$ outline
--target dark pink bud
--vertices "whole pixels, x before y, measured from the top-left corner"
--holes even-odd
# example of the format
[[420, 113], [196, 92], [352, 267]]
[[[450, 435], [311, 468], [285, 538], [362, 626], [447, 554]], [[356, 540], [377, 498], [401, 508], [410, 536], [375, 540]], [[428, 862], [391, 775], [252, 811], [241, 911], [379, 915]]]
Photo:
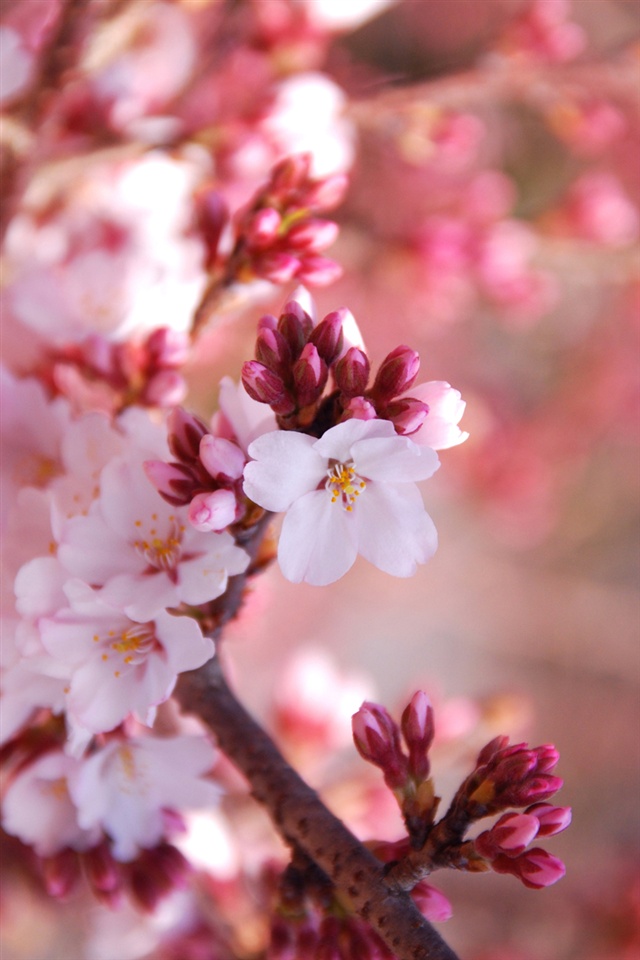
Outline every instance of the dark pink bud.
[[342, 328], [345, 310], [337, 310], [327, 314], [313, 330], [310, 336], [310, 342], [314, 344], [325, 363], [330, 366], [341, 352], [344, 338]]
[[539, 824], [536, 818], [529, 815], [512, 812], [501, 817], [491, 829], [480, 834], [475, 841], [475, 848], [480, 855], [491, 860], [502, 853], [510, 857], [519, 856], [536, 836], [539, 830]]
[[203, 436], [209, 432], [205, 423], [198, 417], [180, 407], [178, 407], [169, 414], [167, 419], [168, 437], [169, 448], [176, 459], [184, 463], [191, 463], [197, 460], [199, 456], [200, 443]]
[[310, 337], [313, 330], [313, 322], [311, 318], [297, 301], [289, 301], [285, 306], [278, 322], [278, 330], [285, 338], [289, 345], [293, 359], [297, 359], [306, 343]]
[[212, 477], [218, 479], [237, 480], [242, 476], [246, 459], [245, 454], [237, 444], [224, 438], [214, 436], [206, 433], [202, 438], [199, 450], [200, 460], [207, 471]]
[[319, 210], [328, 210], [332, 209], [342, 202], [348, 186], [348, 179], [346, 175], [342, 174], [335, 174], [317, 181], [307, 189], [305, 197], [308, 208]]
[[175, 368], [183, 365], [189, 357], [189, 338], [185, 333], [165, 327], [161, 327], [153, 332], [148, 338], [146, 344], [147, 350], [154, 365], [159, 368]]
[[476, 761], [476, 768], [485, 766], [507, 747], [509, 740], [508, 736], [503, 735], [499, 735], [483, 747]]
[[312, 156], [309, 152], [288, 156], [276, 164], [272, 171], [270, 181], [270, 190], [278, 194], [290, 191], [296, 188], [308, 177], [312, 159]]
[[300, 266], [300, 260], [296, 257], [284, 252], [276, 252], [263, 255], [251, 262], [256, 275], [268, 280], [273, 283], [287, 283], [298, 274]]
[[265, 365], [257, 361], [248, 361], [243, 364], [241, 375], [243, 384], [249, 396], [258, 401], [269, 404], [279, 403], [285, 395], [285, 386], [281, 378], [268, 369]]
[[276, 330], [278, 321], [276, 317], [271, 314], [265, 314], [259, 319], [257, 327], [258, 333], [263, 330]]
[[359, 396], [350, 399], [344, 408], [343, 414], [341, 420], [351, 419], [349, 418], [368, 420], [377, 418], [377, 412], [372, 403], [363, 397]]
[[215, 263], [221, 235], [229, 219], [229, 212], [225, 200], [219, 192], [214, 190], [199, 193], [196, 199], [197, 222], [205, 247], [206, 254], [205, 259], [205, 268], [210, 269]]
[[288, 374], [291, 364], [291, 351], [288, 343], [284, 336], [276, 329], [268, 329], [262, 328], [258, 333], [255, 353], [258, 360], [275, 373], [285, 378]]
[[388, 400], [408, 390], [415, 381], [419, 370], [420, 362], [419, 354], [407, 346], [401, 345], [393, 350], [383, 361], [379, 369], [371, 392], [377, 398]]
[[385, 781], [392, 789], [403, 786], [406, 782], [408, 774], [407, 758], [402, 751], [400, 739], [400, 729], [386, 709], [378, 704], [365, 702], [352, 718], [353, 737], [356, 747], [363, 758], [381, 768], [385, 777]]
[[309, 218], [293, 225], [286, 235], [286, 242], [292, 249], [319, 252], [332, 244], [338, 235], [339, 229], [338, 225], [333, 221], [316, 218]]
[[101, 843], [100, 845], [92, 849], [85, 854], [83, 859], [85, 871], [90, 884], [94, 890], [104, 892], [112, 892], [118, 890], [121, 885], [121, 870], [119, 865], [114, 859], [107, 843]]
[[563, 785], [563, 780], [552, 775], [542, 774], [543, 775], [526, 778], [522, 784], [508, 785], [501, 793], [500, 797], [505, 805], [521, 806], [548, 799], [561, 789]]
[[520, 879], [524, 885], [532, 889], [541, 889], [555, 883], [565, 875], [566, 869], [562, 861], [540, 848], [534, 848], [514, 858], [503, 855], [499, 855], [492, 863], [492, 868], [495, 872], [512, 874]]
[[401, 726], [405, 741], [409, 749], [409, 769], [411, 774], [418, 783], [424, 780], [429, 776], [430, 766], [428, 754], [434, 735], [434, 722], [433, 709], [427, 696], [423, 691], [417, 691], [410, 703], [404, 711], [401, 720]]
[[317, 255], [305, 256], [301, 261], [297, 276], [302, 283], [318, 286], [326, 286], [338, 280], [342, 275], [342, 267], [336, 262], [328, 258]]
[[77, 852], [67, 848], [53, 856], [42, 861], [42, 867], [44, 882], [49, 895], [58, 898], [66, 897], [76, 886], [80, 878], [80, 864]]
[[187, 392], [187, 386], [184, 377], [176, 371], [164, 369], [158, 372], [149, 380], [141, 396], [145, 404], [162, 408], [169, 408], [177, 406], [184, 400]]
[[453, 912], [451, 903], [445, 895], [435, 888], [422, 880], [415, 886], [411, 892], [411, 896], [419, 910], [425, 918], [432, 922], [442, 922], [451, 918]]
[[537, 760], [537, 771], [540, 773], [550, 773], [557, 765], [559, 758], [559, 752], [551, 743], [535, 748]]
[[526, 808], [525, 813], [536, 817], [539, 822], [539, 836], [550, 836], [560, 833], [570, 825], [572, 817], [571, 807], [559, 807], [544, 803], [538, 803]]
[[338, 388], [344, 396], [349, 398], [362, 396], [365, 392], [369, 377], [370, 365], [368, 358], [364, 352], [356, 347], [351, 347], [335, 365], [334, 370], [335, 381]]
[[416, 432], [423, 424], [429, 411], [428, 404], [413, 398], [403, 398], [387, 404], [384, 410], [384, 418], [392, 421], [398, 433], [402, 435], [410, 435]]
[[278, 234], [282, 221], [281, 215], [274, 208], [263, 208], [251, 216], [245, 230], [245, 235], [250, 246], [259, 249], [267, 247], [272, 244]]
[[197, 481], [193, 473], [187, 467], [177, 463], [167, 463], [163, 461], [145, 461], [143, 465], [147, 477], [163, 498], [169, 503], [175, 506], [184, 505], [190, 501], [197, 486]]
[[328, 367], [319, 354], [317, 349], [313, 343], [307, 343], [303, 349], [299, 358], [293, 366], [293, 376], [298, 407], [304, 407], [316, 402], [322, 393], [328, 377]]

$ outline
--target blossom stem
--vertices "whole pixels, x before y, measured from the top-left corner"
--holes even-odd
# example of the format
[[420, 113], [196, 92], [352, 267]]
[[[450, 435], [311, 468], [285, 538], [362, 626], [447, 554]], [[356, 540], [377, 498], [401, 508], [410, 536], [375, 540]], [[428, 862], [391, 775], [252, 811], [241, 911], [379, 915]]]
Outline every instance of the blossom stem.
[[456, 956], [396, 882], [385, 875], [385, 868], [324, 805], [318, 796], [283, 758], [274, 743], [238, 701], [226, 682], [219, 660], [215, 657], [199, 669], [182, 675], [175, 694], [183, 709], [199, 716], [215, 734], [221, 748], [249, 781], [254, 796], [269, 812], [278, 831], [290, 846], [301, 851], [321, 869], [333, 883], [339, 896], [367, 921], [399, 960], [457, 960]]

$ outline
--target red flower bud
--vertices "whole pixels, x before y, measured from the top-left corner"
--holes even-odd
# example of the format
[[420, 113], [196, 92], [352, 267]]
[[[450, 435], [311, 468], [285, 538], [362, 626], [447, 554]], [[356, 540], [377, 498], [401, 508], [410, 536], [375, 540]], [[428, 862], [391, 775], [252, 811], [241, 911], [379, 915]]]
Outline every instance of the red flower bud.
[[343, 338], [342, 326], [345, 310], [336, 310], [326, 315], [311, 332], [310, 342], [314, 344], [325, 363], [330, 367], [342, 350]]
[[404, 711], [401, 720], [401, 726], [405, 741], [409, 749], [409, 769], [411, 774], [418, 783], [429, 777], [430, 765], [428, 754], [434, 735], [434, 722], [433, 709], [427, 696], [423, 691], [417, 691]]
[[391, 352], [383, 361], [379, 369], [371, 392], [377, 399], [388, 400], [408, 390], [415, 381], [419, 370], [420, 360], [418, 353], [407, 346], [401, 345]]
[[351, 347], [335, 365], [334, 370], [335, 381], [338, 388], [344, 396], [349, 398], [362, 396], [365, 392], [369, 377], [370, 365], [368, 358], [364, 352], [356, 347]]
[[320, 396], [328, 379], [328, 369], [326, 364], [320, 356], [317, 349], [313, 343], [307, 343], [303, 349], [299, 358], [294, 365], [293, 372], [296, 399], [299, 407], [304, 407], [316, 402]]

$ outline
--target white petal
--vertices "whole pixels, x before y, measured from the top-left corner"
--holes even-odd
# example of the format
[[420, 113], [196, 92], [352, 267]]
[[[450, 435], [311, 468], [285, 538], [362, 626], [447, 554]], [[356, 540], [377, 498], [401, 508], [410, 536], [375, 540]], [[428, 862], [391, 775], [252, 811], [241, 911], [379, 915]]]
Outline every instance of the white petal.
[[311, 584], [321, 586], [334, 582], [346, 573], [354, 563], [357, 554], [355, 525], [351, 516], [344, 511], [340, 503], [332, 503], [328, 492], [324, 489], [310, 493], [296, 501], [285, 516], [278, 546], [278, 560], [284, 576], [292, 582], [306, 581]]
[[314, 445], [314, 450], [326, 460], [333, 459], [342, 462], [349, 461], [352, 457], [351, 449], [353, 444], [365, 438], [384, 437], [398, 437], [395, 428], [390, 421], [374, 419], [366, 421], [352, 418], [328, 430]]
[[359, 475], [377, 481], [388, 481], [397, 483], [417, 481], [430, 478], [440, 465], [436, 452], [429, 447], [418, 446], [408, 438], [397, 436], [386, 438], [367, 438], [352, 444], [352, 454], [356, 471]]
[[110, 580], [100, 592], [99, 596], [102, 601], [124, 612], [128, 617], [139, 622], [151, 621], [158, 612], [167, 608], [177, 606], [180, 600], [178, 589], [164, 572], [158, 572], [133, 577], [128, 575], [117, 576]]
[[248, 497], [265, 509], [279, 512], [287, 510], [295, 500], [316, 488], [325, 476], [326, 460], [313, 449], [315, 442], [314, 438], [296, 432], [274, 431], [257, 438], [251, 443], [248, 453], [254, 459], [246, 465], [244, 473], [244, 490]]
[[425, 510], [418, 488], [412, 484], [395, 485], [370, 483], [354, 509], [358, 530], [358, 552], [380, 569], [398, 577], [408, 577], [414, 574], [418, 563], [424, 563], [433, 555], [437, 546], [437, 535], [434, 524]]

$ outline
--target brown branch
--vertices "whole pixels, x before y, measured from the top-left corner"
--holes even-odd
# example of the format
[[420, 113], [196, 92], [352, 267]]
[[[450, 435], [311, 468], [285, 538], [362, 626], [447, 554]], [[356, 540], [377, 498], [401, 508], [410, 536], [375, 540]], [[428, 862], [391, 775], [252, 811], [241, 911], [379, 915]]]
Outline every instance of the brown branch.
[[397, 883], [385, 875], [384, 867], [324, 805], [318, 796], [286, 762], [273, 742], [238, 701], [226, 683], [218, 659], [214, 658], [200, 669], [181, 676], [175, 695], [184, 710], [198, 715], [214, 733], [221, 748], [249, 781], [253, 795], [268, 811], [276, 827], [288, 844], [304, 853], [329, 877], [341, 899], [349, 903], [357, 914], [369, 923], [399, 960], [457, 960], [456, 956]]

